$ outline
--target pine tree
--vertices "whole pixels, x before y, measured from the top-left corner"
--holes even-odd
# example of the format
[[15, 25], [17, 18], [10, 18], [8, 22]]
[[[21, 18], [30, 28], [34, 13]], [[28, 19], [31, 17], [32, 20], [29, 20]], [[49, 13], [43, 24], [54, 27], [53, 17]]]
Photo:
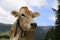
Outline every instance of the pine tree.
[[54, 27], [52, 27], [49, 31], [48, 29], [48, 34], [47, 32], [45, 40], [54, 40], [55, 38], [54, 31]]
[[56, 19], [57, 17], [55, 24], [56, 24], [53, 35], [55, 35], [51, 38], [55, 38], [51, 40], [60, 40], [60, 0], [58, 0], [58, 10], [51, 8], [54, 10], [56, 14]]
[[51, 38], [51, 40], [60, 40], [60, 0], [58, 0], [58, 10], [57, 10], [53, 8], [52, 8], [54, 12], [55, 10], [56, 15], [56, 19], [57, 17], [55, 24], [57, 25], [53, 28], [55, 29], [53, 29], [49, 32], [48, 33], [46, 39], [46, 40], [50, 40], [48, 39]]
[[55, 32], [55, 40], [60, 40], [60, 5], [58, 5], [58, 9], [56, 14], [57, 20], [56, 18], [56, 22], [55, 25], [56, 23]]

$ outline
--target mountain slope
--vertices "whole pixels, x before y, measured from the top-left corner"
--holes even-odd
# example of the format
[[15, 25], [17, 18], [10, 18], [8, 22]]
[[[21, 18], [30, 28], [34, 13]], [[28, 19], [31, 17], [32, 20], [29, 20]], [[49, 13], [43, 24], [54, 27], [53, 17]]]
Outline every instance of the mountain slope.
[[48, 31], [50, 28], [51, 27], [47, 27], [41, 26], [43, 27], [37, 27], [35, 34], [35, 36], [34, 40], [45, 40], [46, 35]]
[[2, 32], [6, 32], [10, 30], [11, 26], [11, 24], [4, 24], [0, 23], [0, 34]]

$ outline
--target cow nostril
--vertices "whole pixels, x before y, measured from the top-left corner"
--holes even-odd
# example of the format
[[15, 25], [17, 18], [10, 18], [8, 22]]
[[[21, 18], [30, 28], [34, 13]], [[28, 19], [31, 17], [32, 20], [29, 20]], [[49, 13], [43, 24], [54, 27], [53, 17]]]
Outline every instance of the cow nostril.
[[32, 26], [33, 26], [33, 23], [29, 24]]
[[37, 25], [38, 24], [34, 23], [29, 24], [33, 27], [37, 27]]

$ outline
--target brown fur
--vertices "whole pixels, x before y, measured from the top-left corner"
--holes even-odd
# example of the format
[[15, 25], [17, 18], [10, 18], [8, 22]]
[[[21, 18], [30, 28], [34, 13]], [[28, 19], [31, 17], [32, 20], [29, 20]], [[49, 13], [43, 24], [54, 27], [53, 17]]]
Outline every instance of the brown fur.
[[[21, 34], [21, 30], [19, 28], [17, 28], [17, 33], [16, 36], [14, 38], [15, 30], [16, 30], [16, 27], [17, 25], [16, 25], [16, 22], [12, 25], [12, 27], [11, 27], [11, 31], [10, 31], [10, 40], [33, 40], [34, 39], [34, 33], [35, 33], [36, 26], [35, 28], [31, 28], [31, 26], [30, 27], [28, 27], [28, 23], [30, 25], [30, 23], [33, 23], [33, 22], [31, 22], [33, 20], [33, 17], [32, 16], [33, 16], [33, 14], [34, 14], [34, 17], [39, 16], [38, 12], [32, 12], [32, 11], [30, 11], [27, 7], [22, 7], [19, 11], [18, 13], [17, 11], [12, 11], [12, 15], [19, 18], [19, 23], [20, 23], [20, 26], [22, 29], [26, 31], [26, 36], [24, 38], [21, 38], [21, 35], [20, 34]], [[25, 17], [23, 17], [21, 15], [23, 11], [25, 15]], [[34, 13], [35, 13], [35, 14]]]
[[32, 16], [32, 11], [31, 11], [27, 9], [29, 8], [25, 7], [20, 8], [25, 10], [25, 14], [26, 12], [28, 16]]
[[[34, 40], [35, 29], [28, 29], [26, 32], [26, 36], [23, 38], [21, 38], [20, 34], [18, 40]], [[12, 40], [14, 36], [13, 36], [15, 32], [16, 25], [14, 24], [11, 29], [10, 33], [10, 37], [11, 39], [9, 40]], [[17, 28], [18, 33], [17, 34], [20, 32], [19, 28], [18, 30]]]

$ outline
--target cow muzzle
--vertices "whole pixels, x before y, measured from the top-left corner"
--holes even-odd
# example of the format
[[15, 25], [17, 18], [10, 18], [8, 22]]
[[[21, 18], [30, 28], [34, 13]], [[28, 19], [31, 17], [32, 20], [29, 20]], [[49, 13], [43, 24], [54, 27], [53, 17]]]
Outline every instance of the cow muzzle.
[[37, 26], [37, 24], [36, 23], [32, 23], [30, 24], [32, 28], [36, 28]]

